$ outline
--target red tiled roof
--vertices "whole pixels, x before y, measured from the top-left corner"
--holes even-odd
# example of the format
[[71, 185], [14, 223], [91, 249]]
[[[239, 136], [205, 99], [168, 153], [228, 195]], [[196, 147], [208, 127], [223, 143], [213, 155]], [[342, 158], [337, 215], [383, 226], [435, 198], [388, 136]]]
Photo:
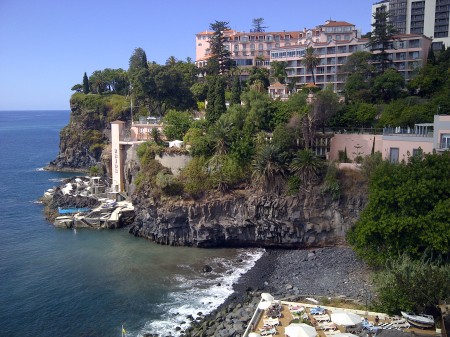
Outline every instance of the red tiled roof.
[[286, 86], [282, 84], [278, 81], [269, 86], [269, 88], [284, 88], [282, 89], [286, 88]]
[[211, 31], [212, 32], [208, 31], [204, 31], [196, 34], [197, 35], [211, 35], [214, 33]]
[[343, 21], [330, 21], [330, 22], [322, 26], [327, 27], [344, 26], [354, 26], [353, 24]]

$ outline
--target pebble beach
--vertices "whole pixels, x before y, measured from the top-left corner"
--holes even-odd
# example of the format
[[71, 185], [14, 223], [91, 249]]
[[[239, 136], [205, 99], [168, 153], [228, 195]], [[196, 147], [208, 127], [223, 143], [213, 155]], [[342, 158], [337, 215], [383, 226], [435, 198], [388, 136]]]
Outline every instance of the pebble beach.
[[251, 270], [244, 274], [234, 286], [234, 293], [218, 308], [207, 316], [193, 321], [190, 328], [184, 332], [181, 336], [242, 336], [259, 302], [261, 292], [271, 293], [278, 300], [294, 300], [301, 297], [309, 296], [318, 299], [324, 297], [341, 297], [350, 298], [364, 303], [370, 290], [370, 271], [367, 265], [360, 260], [350, 248], [344, 247], [329, 247], [306, 250], [267, 250]]

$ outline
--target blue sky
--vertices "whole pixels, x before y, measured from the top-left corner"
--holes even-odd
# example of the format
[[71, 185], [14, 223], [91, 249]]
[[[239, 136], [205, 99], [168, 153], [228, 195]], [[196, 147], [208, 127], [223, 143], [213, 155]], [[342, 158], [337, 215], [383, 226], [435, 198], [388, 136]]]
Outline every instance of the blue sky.
[[81, 83], [84, 72], [90, 75], [93, 71], [108, 68], [128, 68], [128, 61], [135, 47], [142, 47], [146, 52], [148, 60], [163, 64], [170, 55], [185, 61], [186, 57], [195, 58], [195, 33], [206, 30], [212, 21], [228, 21], [232, 29], [247, 31], [251, 28], [252, 18], [264, 17], [267, 31], [299, 30], [305, 27], [311, 28], [329, 19], [354, 23], [364, 33], [370, 30], [371, 6], [374, 1], [364, 0], [274, 0], [233, 0], [223, 1], [189, 0], [179, 1], [129, 0], [125, 1], [85, 0], [70, 1], [58, 0], [0, 0], [0, 110], [69, 109], [70, 88], [75, 84]]

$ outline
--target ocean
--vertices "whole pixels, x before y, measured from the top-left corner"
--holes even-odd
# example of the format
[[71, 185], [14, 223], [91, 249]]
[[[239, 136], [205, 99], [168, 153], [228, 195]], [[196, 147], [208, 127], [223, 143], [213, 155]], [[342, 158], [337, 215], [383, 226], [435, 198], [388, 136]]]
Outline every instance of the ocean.
[[[264, 251], [256, 249], [202, 249], [162, 246], [128, 234], [127, 229], [111, 230], [73, 230], [56, 229], [43, 218], [42, 205], [37, 201], [46, 190], [58, 185], [62, 180], [77, 174], [44, 171], [43, 167], [57, 156], [59, 141], [59, 132], [69, 121], [69, 111], [0, 111], [0, 324], [0, 336], [109, 336], [121, 336], [121, 325], [125, 328], [128, 336], [141, 336], [145, 333], [159, 333], [162, 337], [171, 334], [177, 337], [176, 327], [185, 328], [189, 321], [186, 315], [206, 314], [221, 304], [232, 291], [232, 285], [244, 273], [252, 267]], [[210, 265], [214, 270], [209, 273], [202, 273], [203, 265]]]

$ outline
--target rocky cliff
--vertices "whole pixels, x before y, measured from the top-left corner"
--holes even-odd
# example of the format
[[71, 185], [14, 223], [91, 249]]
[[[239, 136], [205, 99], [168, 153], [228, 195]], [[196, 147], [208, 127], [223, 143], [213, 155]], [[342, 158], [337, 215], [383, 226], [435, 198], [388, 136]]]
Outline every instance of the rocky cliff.
[[110, 138], [110, 122], [117, 119], [125, 120], [129, 112], [124, 96], [114, 95], [104, 96], [92, 94], [85, 95], [81, 93], [77, 93], [71, 96], [70, 103], [71, 112], [69, 124], [63, 128], [60, 133], [60, 140], [59, 153], [56, 159], [48, 165], [48, 169], [55, 170], [86, 170], [93, 166], [103, 166], [104, 171], [109, 171], [108, 150], [105, 150]]
[[340, 245], [345, 243], [345, 234], [354, 223], [367, 202], [364, 186], [357, 187], [361, 183], [346, 181], [354, 186], [340, 196], [339, 200], [333, 201], [331, 195], [322, 192], [322, 188], [318, 186], [294, 196], [281, 196], [253, 193], [256, 191], [244, 191], [213, 200], [192, 202], [157, 202], [146, 199], [141, 195], [135, 195], [133, 202], [137, 212], [135, 224], [129, 231], [135, 235], [144, 237], [161, 244], [172, 245], [182, 245], [202, 247], [245, 246], [299, 248]]

